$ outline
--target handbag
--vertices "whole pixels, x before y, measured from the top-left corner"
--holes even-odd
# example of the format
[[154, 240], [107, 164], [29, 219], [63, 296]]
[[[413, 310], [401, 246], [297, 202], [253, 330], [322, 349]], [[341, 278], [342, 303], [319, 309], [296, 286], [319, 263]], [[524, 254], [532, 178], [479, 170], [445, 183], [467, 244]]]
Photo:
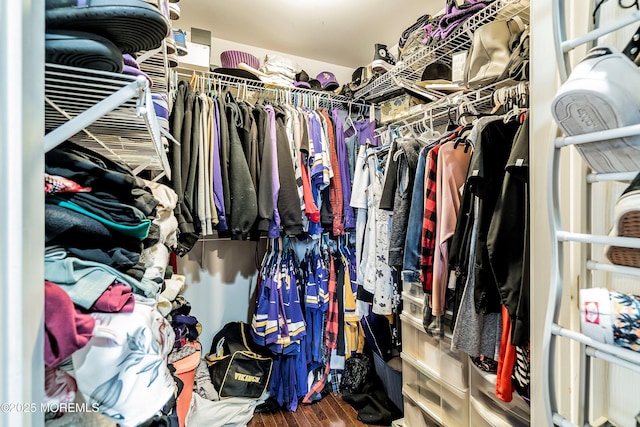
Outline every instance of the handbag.
[[272, 358], [261, 354], [262, 350], [256, 344], [247, 342], [247, 336], [249, 332], [249, 325], [242, 322], [231, 322], [224, 326], [213, 338], [210, 352], [205, 357], [212, 383], [218, 392], [220, 398], [233, 397], [240, 397], [254, 399], [258, 399], [262, 396], [269, 384], [273, 362]]
[[492, 84], [505, 78], [509, 77], [509, 68], [521, 51], [520, 45], [525, 41], [521, 41], [521, 36], [525, 30], [525, 26], [521, 19], [517, 16], [508, 20], [498, 19], [480, 27], [474, 32], [471, 47], [468, 54], [464, 69], [465, 86], [471, 89], [475, 89]]
[[353, 355], [345, 361], [345, 367], [342, 376], [340, 386], [340, 390], [347, 390], [352, 393], [356, 393], [361, 391], [363, 386], [369, 381], [374, 373], [374, 365], [370, 358], [366, 354], [358, 353]]

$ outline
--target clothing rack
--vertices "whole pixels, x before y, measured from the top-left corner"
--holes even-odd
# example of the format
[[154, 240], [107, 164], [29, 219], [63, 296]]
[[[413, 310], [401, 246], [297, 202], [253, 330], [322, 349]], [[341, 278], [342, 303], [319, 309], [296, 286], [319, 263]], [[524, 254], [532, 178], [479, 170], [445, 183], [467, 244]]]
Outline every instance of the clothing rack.
[[367, 109], [374, 109], [374, 104], [369, 104], [362, 102], [355, 102], [344, 96], [330, 92], [294, 87], [284, 87], [266, 84], [258, 80], [254, 80], [213, 72], [205, 72], [194, 70], [174, 71], [173, 82], [177, 85], [177, 80], [185, 80], [189, 81], [195, 76], [198, 85], [204, 89], [217, 91], [219, 87], [235, 87], [239, 92], [241, 98], [251, 92], [254, 93], [258, 92], [275, 101], [314, 108], [323, 107], [336, 107], [351, 111], [355, 107], [364, 113]]
[[391, 131], [401, 132], [412, 129], [435, 129], [444, 125], [453, 120], [458, 120], [466, 114], [472, 116], [479, 113], [494, 112], [501, 106], [510, 111], [514, 108], [522, 108], [528, 106], [528, 82], [510, 82], [514, 84], [507, 85], [502, 81], [468, 93], [458, 92], [447, 96], [439, 100], [425, 105], [423, 109], [409, 116], [376, 129], [377, 137]]

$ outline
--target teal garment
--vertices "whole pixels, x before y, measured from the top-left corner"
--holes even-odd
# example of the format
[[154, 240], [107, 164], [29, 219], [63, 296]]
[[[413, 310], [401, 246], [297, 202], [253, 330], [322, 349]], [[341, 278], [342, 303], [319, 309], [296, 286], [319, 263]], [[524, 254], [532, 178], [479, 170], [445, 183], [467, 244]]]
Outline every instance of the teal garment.
[[143, 240], [148, 236], [151, 220], [147, 219], [142, 219], [139, 225], [133, 226], [127, 226], [116, 223], [93, 213], [88, 211], [75, 203], [70, 201], [56, 198], [51, 200], [57, 205], [88, 216], [102, 223], [107, 227], [117, 232]]
[[68, 256], [65, 250], [55, 250], [45, 253], [45, 279], [58, 285], [68, 294], [73, 302], [82, 308], [89, 309], [107, 288], [116, 281], [131, 287], [135, 293], [151, 298], [155, 298], [160, 289], [160, 284], [148, 279], [137, 280], [104, 264], [80, 259]]

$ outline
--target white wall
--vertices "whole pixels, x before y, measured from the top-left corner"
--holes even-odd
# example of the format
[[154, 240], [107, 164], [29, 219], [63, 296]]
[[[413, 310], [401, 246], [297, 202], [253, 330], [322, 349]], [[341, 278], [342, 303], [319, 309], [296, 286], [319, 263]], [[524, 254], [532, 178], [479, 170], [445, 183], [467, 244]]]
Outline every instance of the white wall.
[[184, 295], [192, 307], [191, 314], [197, 318], [204, 329], [200, 338], [204, 352], [208, 352], [214, 334], [227, 323], [233, 321], [249, 322], [252, 311], [253, 292], [256, 286], [257, 266], [263, 256], [266, 240], [263, 239], [259, 242], [220, 240], [209, 240], [205, 239], [198, 242], [187, 256], [178, 259], [178, 272], [186, 276], [186, 290]]
[[[347, 67], [289, 54], [234, 42], [232, 41], [211, 37], [211, 44], [210, 64], [220, 65], [220, 53], [227, 50], [238, 50], [250, 53], [255, 56], [262, 62], [266, 54], [276, 54], [287, 58], [300, 65], [300, 67], [308, 73], [311, 78], [315, 78], [320, 72], [327, 71], [334, 73], [340, 85], [350, 82], [353, 70]], [[187, 40], [191, 36], [187, 33]]]

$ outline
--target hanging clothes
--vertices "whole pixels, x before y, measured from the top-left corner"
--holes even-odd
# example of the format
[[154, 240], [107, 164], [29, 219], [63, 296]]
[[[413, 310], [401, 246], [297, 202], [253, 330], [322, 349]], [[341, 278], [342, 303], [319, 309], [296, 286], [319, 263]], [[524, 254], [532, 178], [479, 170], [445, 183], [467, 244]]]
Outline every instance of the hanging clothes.
[[389, 212], [378, 208], [379, 202], [382, 192], [383, 178], [384, 172], [380, 161], [375, 151], [369, 151], [367, 163], [369, 177], [369, 186], [367, 190], [367, 222], [364, 240], [362, 266], [360, 271], [363, 278], [362, 288], [365, 292], [371, 294], [370, 298], [365, 296], [363, 301], [372, 303], [374, 314], [387, 315], [392, 314], [391, 300], [393, 293], [393, 286], [390, 268], [388, 262], [389, 237], [391, 226], [391, 216]]

